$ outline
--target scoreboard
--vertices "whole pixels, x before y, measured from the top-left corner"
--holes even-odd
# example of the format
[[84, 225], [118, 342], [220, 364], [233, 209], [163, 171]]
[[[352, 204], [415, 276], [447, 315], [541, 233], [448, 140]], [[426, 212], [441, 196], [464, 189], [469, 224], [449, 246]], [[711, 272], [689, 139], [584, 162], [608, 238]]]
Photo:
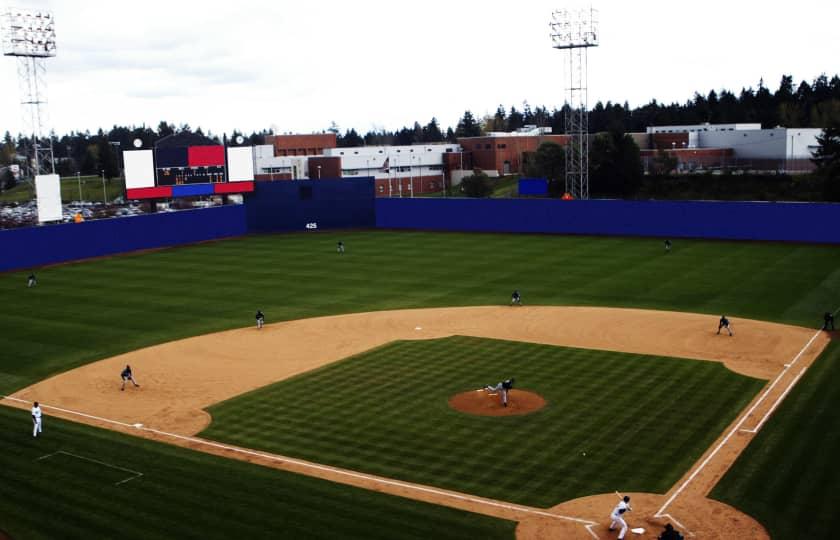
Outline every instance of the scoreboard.
[[249, 192], [254, 190], [253, 147], [227, 147], [220, 145], [197, 145], [178, 147], [163, 147], [147, 150], [124, 151], [124, 157], [126, 180], [126, 194], [128, 199], [156, 198]]

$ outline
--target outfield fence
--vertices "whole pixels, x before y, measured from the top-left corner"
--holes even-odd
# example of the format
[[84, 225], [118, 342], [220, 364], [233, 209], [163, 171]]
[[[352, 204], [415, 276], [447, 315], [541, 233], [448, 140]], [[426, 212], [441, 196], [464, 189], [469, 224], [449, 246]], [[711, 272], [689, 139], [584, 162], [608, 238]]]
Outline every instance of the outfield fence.
[[475, 232], [540, 233], [563, 234], [776, 241], [840, 244], [840, 228], [837, 223], [840, 212], [840, 204], [818, 203], [685, 201], [640, 201], [604, 200], [566, 201], [550, 199], [376, 199], [376, 224], [377, 228]]

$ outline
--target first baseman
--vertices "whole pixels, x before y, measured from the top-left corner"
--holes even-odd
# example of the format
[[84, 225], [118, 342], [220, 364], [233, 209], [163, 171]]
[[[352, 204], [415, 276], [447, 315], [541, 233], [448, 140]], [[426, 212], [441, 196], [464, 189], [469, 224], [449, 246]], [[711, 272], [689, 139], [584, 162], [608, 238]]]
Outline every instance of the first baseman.
[[35, 401], [31, 410], [31, 414], [33, 421], [33, 437], [37, 437], [37, 434], [42, 432], [42, 412], [39, 403]]
[[123, 371], [121, 372], [122, 384], [121, 390], [124, 390], [126, 382], [129, 381], [136, 387], [140, 386], [133, 377], [132, 369], [131, 369], [130, 365], [126, 365]]
[[630, 497], [625, 495], [620, 502], [615, 507], [611, 513], [610, 517], [611, 519], [611, 523], [609, 529], [612, 532], [619, 523], [622, 526], [618, 536], [618, 540], [623, 540], [628, 528], [626, 521], [624, 519], [624, 515], [627, 511], [631, 511], [632, 509], [629, 503]]

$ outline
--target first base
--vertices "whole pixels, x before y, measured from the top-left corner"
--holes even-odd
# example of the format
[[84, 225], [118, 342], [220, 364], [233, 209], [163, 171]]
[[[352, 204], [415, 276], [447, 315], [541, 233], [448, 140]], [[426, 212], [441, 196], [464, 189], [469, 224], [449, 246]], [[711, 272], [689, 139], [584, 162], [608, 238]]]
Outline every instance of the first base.
[[417, 327], [416, 325], [415, 330], [422, 330], [422, 327], [418, 326]]
[[134, 426], [132, 427], [139, 428], [143, 427], [143, 423], [136, 423], [132, 425]]
[[643, 534], [645, 531], [645, 529], [641, 527], [636, 527], [638, 528], [632, 528], [631, 531], [632, 533], [637, 534]]

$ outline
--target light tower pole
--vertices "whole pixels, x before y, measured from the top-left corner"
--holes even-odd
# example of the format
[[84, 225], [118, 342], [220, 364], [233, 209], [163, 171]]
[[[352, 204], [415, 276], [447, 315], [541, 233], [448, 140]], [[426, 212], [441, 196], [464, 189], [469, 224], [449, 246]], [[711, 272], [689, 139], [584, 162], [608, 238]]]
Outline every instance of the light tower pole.
[[567, 101], [569, 111], [565, 119], [566, 134], [569, 138], [566, 148], [566, 191], [576, 199], [589, 199], [589, 140], [587, 94], [588, 76], [588, 48], [598, 46], [597, 11], [591, 8], [574, 10], [565, 9], [554, 11], [550, 25], [552, 42], [554, 48], [568, 51], [568, 72]]
[[17, 69], [23, 117], [24, 132], [32, 135], [32, 147], [31, 158], [32, 175], [54, 173], [54, 163], [51, 137], [45, 127], [47, 123], [46, 78], [46, 59], [56, 55], [56, 38], [53, 14], [47, 11], [9, 8], [1, 16], [3, 56], [17, 57]]

